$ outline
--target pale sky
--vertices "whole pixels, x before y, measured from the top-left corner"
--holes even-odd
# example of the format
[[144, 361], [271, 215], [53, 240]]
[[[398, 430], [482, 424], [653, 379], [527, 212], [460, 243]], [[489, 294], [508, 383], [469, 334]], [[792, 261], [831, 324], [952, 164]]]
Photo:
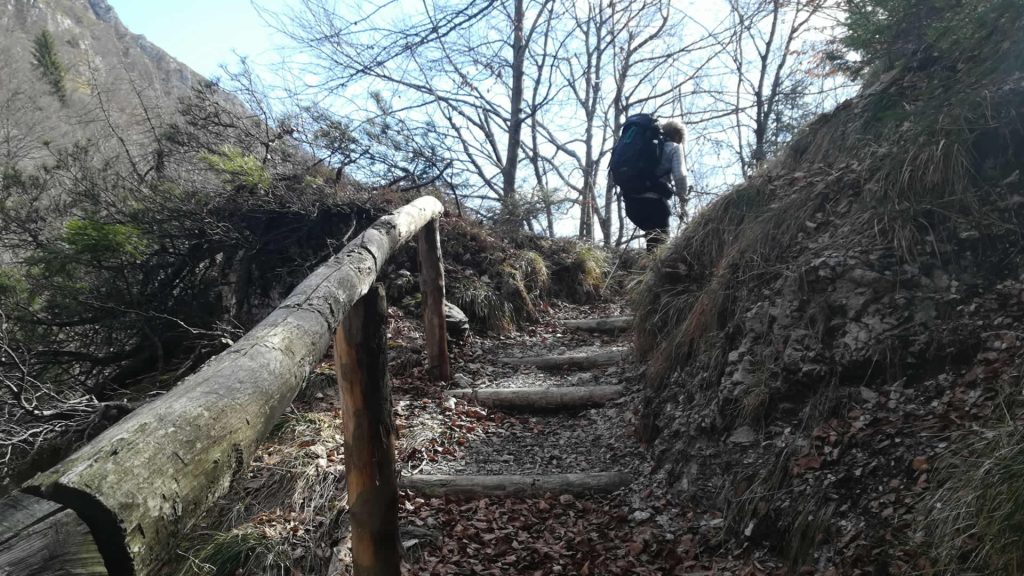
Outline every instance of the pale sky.
[[[222, 64], [233, 65], [237, 59], [234, 51], [259, 64], [276, 64], [282, 60], [275, 50], [288, 42], [265, 24], [249, 0], [108, 0], [128, 29], [135, 33], [144, 35], [152, 42], [205, 77], [218, 76]], [[708, 25], [713, 25], [722, 15], [704, 0], [677, 0], [689, 16], [697, 16]], [[261, 7], [272, 12], [285, 12], [297, 2], [286, 0], [255, 0]]]
[[[275, 63], [281, 59], [275, 55], [275, 48], [284, 42], [266, 25], [248, 0], [108, 0], [128, 29], [135, 33], [144, 35], [152, 42], [205, 77], [218, 76], [221, 64], [231, 65], [236, 61], [235, 52], [261, 63]], [[260, 5], [271, 10], [282, 10], [288, 4], [287, 0], [259, 0]]]

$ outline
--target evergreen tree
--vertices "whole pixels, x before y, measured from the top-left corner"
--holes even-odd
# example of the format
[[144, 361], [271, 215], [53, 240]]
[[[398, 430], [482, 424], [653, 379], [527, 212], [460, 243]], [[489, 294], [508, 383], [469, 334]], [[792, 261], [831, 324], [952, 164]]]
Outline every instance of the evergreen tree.
[[45, 80], [50, 86], [53, 93], [62, 104], [66, 104], [67, 94], [65, 83], [66, 70], [58, 55], [56, 42], [48, 30], [43, 29], [33, 40], [33, 60]]

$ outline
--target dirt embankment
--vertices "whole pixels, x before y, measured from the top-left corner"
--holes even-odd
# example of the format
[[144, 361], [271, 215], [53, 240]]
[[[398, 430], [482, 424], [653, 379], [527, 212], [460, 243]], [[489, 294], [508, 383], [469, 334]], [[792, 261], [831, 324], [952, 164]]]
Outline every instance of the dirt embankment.
[[960, 572], [1020, 569], [1020, 524], [1007, 512], [1024, 504], [1020, 491], [1022, 450], [1018, 432], [1024, 352], [1024, 183], [1024, 126], [1019, 115], [1024, 106], [1021, 59], [1016, 57], [978, 74], [936, 61], [912, 63], [884, 74], [858, 96], [810, 125], [782, 156], [701, 213], [655, 265], [638, 294], [638, 349], [648, 362], [643, 432], [655, 451], [659, 475], [675, 491], [726, 511], [731, 544], [769, 547], [816, 573], [902, 573], [937, 569]]

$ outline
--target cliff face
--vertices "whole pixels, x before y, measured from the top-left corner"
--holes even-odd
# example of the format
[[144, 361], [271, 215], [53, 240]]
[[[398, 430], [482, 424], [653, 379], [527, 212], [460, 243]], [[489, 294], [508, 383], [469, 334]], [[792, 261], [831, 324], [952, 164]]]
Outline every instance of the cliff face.
[[[44, 161], [53, 151], [77, 142], [89, 141], [91, 150], [102, 152], [106, 148], [119, 152], [144, 149], [156, 138], [166, 123], [173, 120], [180, 99], [204, 79], [140, 35], [134, 34], [124, 26], [111, 6], [104, 0], [0, 0], [0, 160], [7, 164]], [[65, 98], [59, 98], [34, 61], [33, 41], [44, 30], [54, 38], [54, 52], [64, 70]]]
[[198, 74], [147, 40], [144, 36], [133, 33], [124, 26], [111, 6], [104, 0], [4, 0], [0, 14], [0, 28], [3, 32], [0, 44], [4, 51], [19, 55], [24, 64], [31, 63], [31, 39], [43, 29], [49, 30], [58, 41], [60, 51], [78, 90], [85, 90], [92, 73], [107, 77], [126, 71], [146, 90], [164, 102], [171, 103], [178, 97], [187, 94], [192, 85], [202, 79]]

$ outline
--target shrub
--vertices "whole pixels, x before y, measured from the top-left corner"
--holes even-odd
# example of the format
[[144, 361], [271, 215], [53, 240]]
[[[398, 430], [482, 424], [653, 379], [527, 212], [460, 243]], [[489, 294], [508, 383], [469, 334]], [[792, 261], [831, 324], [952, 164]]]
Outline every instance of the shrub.
[[51, 90], [61, 103], [66, 103], [67, 93], [65, 82], [66, 70], [60, 59], [56, 46], [56, 42], [48, 30], [43, 30], [33, 39], [32, 59], [43, 78], [50, 86]]
[[88, 220], [73, 220], [66, 223], [63, 239], [71, 254], [92, 260], [101, 261], [105, 260], [136, 261], [143, 257], [147, 249], [147, 244], [143, 238], [140, 230], [131, 226], [119, 224], [109, 224]]
[[256, 157], [246, 154], [242, 151], [232, 146], [224, 146], [216, 153], [204, 153], [200, 155], [200, 159], [223, 177], [226, 183], [236, 186], [240, 185], [257, 189], [265, 189], [269, 187], [271, 182], [271, 177], [265, 166]]

